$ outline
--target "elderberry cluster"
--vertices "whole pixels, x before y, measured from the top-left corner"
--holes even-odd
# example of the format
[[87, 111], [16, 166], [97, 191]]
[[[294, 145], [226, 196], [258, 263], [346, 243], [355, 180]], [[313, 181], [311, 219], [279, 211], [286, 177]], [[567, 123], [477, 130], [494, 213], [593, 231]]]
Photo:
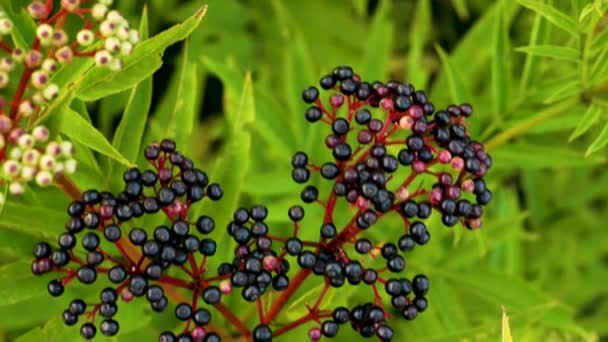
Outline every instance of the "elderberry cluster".
[[[120, 296], [125, 303], [139, 297], [145, 297], [153, 311], [163, 312], [169, 303], [166, 292], [166, 285], [180, 281], [165, 275], [171, 267], [182, 268], [188, 261], [195, 263], [202, 258], [213, 255], [216, 250], [216, 242], [212, 239], [204, 237], [213, 231], [215, 223], [210, 217], [203, 215], [193, 222], [188, 219], [189, 207], [206, 197], [215, 202], [223, 196], [223, 189], [216, 183], [210, 184], [207, 174], [194, 166], [192, 161], [176, 150], [175, 141], [164, 140], [160, 143], [153, 143], [145, 148], [145, 157], [153, 168], [145, 170], [133, 168], [123, 173], [124, 186], [122, 191], [116, 195], [91, 189], [83, 192], [81, 199], [69, 204], [67, 211], [70, 217], [65, 226], [66, 231], [57, 238], [59, 247], [54, 249], [45, 241], [34, 246], [32, 271], [36, 275], [51, 273], [63, 276], [48, 282], [48, 291], [53, 297], [64, 293], [64, 287], [74, 279], [88, 286], [103, 278], [110, 285], [100, 292], [98, 301], [86, 302], [82, 299], [75, 299], [63, 313], [62, 318], [66, 325], [73, 325], [82, 320], [80, 334], [88, 340], [96, 335], [96, 318], [103, 318], [98, 326], [104, 336], [113, 336], [119, 331], [119, 324], [114, 318], [118, 311], [117, 302]], [[211, 342], [215, 333], [202, 329], [210, 320], [210, 312], [204, 308], [197, 309], [186, 303], [179, 303], [175, 314], [178, 319], [193, 322], [196, 327], [192, 333], [186, 331], [182, 340], [192, 339], [192, 334], [204, 335]], [[204, 281], [200, 275], [205, 272], [205, 263], [184, 272], [199, 275], [199, 282], [184, 283], [186, 287], [198, 290], [204, 302], [209, 305], [217, 304], [221, 296], [219, 288]], [[154, 227], [142, 227], [137, 225], [137, 218], [162, 211], [171, 223]], [[165, 341], [170, 341], [167, 336], [174, 336], [169, 332], [164, 332]], [[79, 242], [83, 249], [76, 248]]]
[[[326, 214], [320, 228], [320, 240], [314, 249], [306, 250], [297, 235], [285, 242], [285, 251], [296, 257], [299, 266], [324, 279], [326, 286], [337, 287], [364, 284], [372, 288], [374, 300], [351, 309], [341, 307], [334, 310], [331, 318], [309, 331], [311, 340], [336, 336], [340, 325], [347, 322], [364, 337], [374, 336], [384, 341], [390, 340], [394, 334], [385, 319], [390, 312], [377, 288], [382, 286], [392, 306], [405, 320], [411, 320], [428, 307], [429, 279], [422, 273], [409, 278], [398, 275], [406, 269], [406, 260], [402, 254], [429, 242], [431, 235], [425, 221], [434, 213], [440, 215], [442, 224], [450, 227], [460, 223], [470, 229], [481, 227], [482, 207], [490, 202], [492, 195], [483, 178], [493, 162], [481, 143], [472, 140], [467, 129], [466, 119], [473, 113], [470, 104], [451, 105], [445, 110], [437, 110], [424, 91], [416, 90], [411, 84], [392, 81], [385, 83], [364, 81], [348, 66], [341, 66], [321, 78], [319, 87], [330, 93], [327, 100], [322, 98], [319, 88], [312, 86], [305, 89], [301, 97], [309, 106], [305, 111], [305, 117], [310, 123], [323, 122], [332, 130], [325, 138], [325, 144], [334, 158], [321, 164], [312, 163], [305, 152], [299, 151], [292, 156], [292, 179], [299, 184], [308, 183], [315, 172], [333, 184], [327, 200], [321, 200], [321, 190], [314, 184], [305, 185], [299, 196], [304, 203], [318, 203], [324, 207]], [[382, 235], [390, 241], [374, 242], [365, 233], [383, 216], [392, 212], [400, 216], [404, 223], [404, 232], [386, 231]], [[354, 215], [351, 221], [339, 227], [332, 212], [341, 199], [349, 203]], [[290, 209], [290, 217], [296, 226], [304, 215], [303, 207], [295, 206]], [[376, 255], [381, 256], [383, 263], [374, 260]]]

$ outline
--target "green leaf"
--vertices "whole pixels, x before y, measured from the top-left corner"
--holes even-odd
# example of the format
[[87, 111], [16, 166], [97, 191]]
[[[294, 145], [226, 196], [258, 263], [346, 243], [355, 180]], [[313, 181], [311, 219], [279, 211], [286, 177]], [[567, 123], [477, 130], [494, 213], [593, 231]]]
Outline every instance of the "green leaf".
[[133, 164], [128, 160], [108, 142], [101, 132], [100, 132], [81, 116], [70, 108], [66, 108], [63, 112], [61, 131], [72, 139], [96, 151], [125, 165], [131, 167]]
[[63, 230], [67, 219], [66, 214], [62, 211], [49, 209], [39, 205], [30, 205], [12, 202], [11, 200], [5, 203], [2, 214], [0, 217], [0, 226], [12, 227], [16, 230], [30, 234], [48, 237]]
[[124, 67], [119, 72], [114, 72], [104, 67], [104, 76], [102, 77], [95, 71], [103, 68], [98, 66], [85, 75], [81, 82], [82, 86], [78, 87], [75, 95], [82, 100], [87, 102], [97, 100], [107, 96], [131, 89], [143, 80], [149, 77], [162, 66], [162, 60], [159, 54], [155, 56], [151, 56], [144, 62], [134, 64]]
[[574, 35], [579, 34], [579, 29], [577, 21], [555, 8], [555, 7], [537, 0], [518, 0], [519, 3], [531, 10], [536, 12], [544, 17], [549, 21], [555, 25], [568, 32]]
[[581, 152], [556, 146], [541, 146], [523, 143], [504, 145], [492, 151], [495, 169], [512, 169], [515, 167], [519, 169], [539, 169], [546, 168], [555, 169], [586, 166], [600, 164], [605, 162], [606, 158], [602, 156], [587, 158], [583, 157]]
[[48, 321], [43, 327], [36, 327], [15, 339], [15, 342], [26, 342], [57, 341], [68, 342], [72, 341], [77, 342], [82, 339], [77, 328], [66, 326], [62, 319], [57, 317]]
[[569, 47], [560, 46], [552, 45], [543, 45], [541, 46], [534, 46], [520, 47], [515, 49], [516, 51], [538, 56], [554, 58], [554, 59], [575, 62], [579, 62], [579, 53], [576, 49]]
[[78, 97], [85, 100], [90, 101], [115, 93], [129, 89], [141, 81], [149, 76], [161, 66], [162, 62], [160, 56], [167, 47], [186, 38], [198, 27], [205, 15], [208, 6], [203, 6], [199, 11], [182, 23], [174, 26], [152, 37], [137, 44], [133, 52], [123, 60], [123, 69], [118, 72], [114, 72], [105, 67], [95, 67], [87, 73], [76, 88]]
[[380, 79], [385, 79], [388, 74], [394, 34], [394, 24], [388, 19], [392, 8], [391, 2], [387, 1], [381, 1], [372, 21], [366, 43], [361, 72], [362, 77], [373, 80]]
[[407, 58], [407, 74], [405, 78], [416, 87], [423, 89], [425, 88], [430, 74], [423, 64], [424, 47], [428, 41], [431, 28], [431, 9], [430, 0], [421, 0], [417, 2], [410, 30], [409, 41], [410, 39], [410, 49]]
[[178, 85], [176, 101], [172, 113], [168, 128], [168, 136], [173, 136], [178, 146], [182, 146], [183, 151], [188, 152], [198, 111], [197, 105], [199, 92], [198, 71], [198, 64], [191, 61], [189, 54], [188, 43], [186, 42], [183, 54], [183, 60], [181, 64], [181, 68], [180, 77]]
[[[520, 80], [519, 89], [520, 94], [522, 94], [533, 84], [538, 80], [542, 71], [540, 64], [540, 58], [531, 54], [527, 54], [523, 69], [522, 75]], [[548, 36], [548, 25], [545, 19], [541, 15], [537, 13], [535, 17], [529, 40], [528, 46], [531, 47], [539, 45], [543, 45], [546, 41]]]
[[452, 100], [456, 103], [465, 103], [464, 91], [464, 87], [461, 78], [458, 73], [456, 69], [445, 52], [439, 45], [435, 45], [435, 49], [439, 55], [443, 65], [443, 72], [445, 73], [448, 80], [449, 89]]
[[467, 4], [465, 0], [451, 0], [452, 6], [460, 19], [466, 19], [469, 17], [469, 13]]
[[598, 151], [608, 145], [608, 123], [606, 123], [600, 133], [588, 148], [585, 154], [586, 157], [590, 156], [594, 152]]
[[502, 337], [501, 342], [513, 342], [513, 338], [512, 338], [510, 326], [509, 322], [509, 318], [504, 307], [502, 307]]
[[509, 55], [508, 51], [509, 47], [509, 40], [507, 28], [505, 24], [505, 10], [495, 12], [497, 17], [495, 21], [493, 43], [494, 57], [492, 60], [492, 83], [493, 111], [495, 116], [499, 119], [506, 113], [507, 100], [509, 97], [509, 85], [510, 81], [509, 74]]

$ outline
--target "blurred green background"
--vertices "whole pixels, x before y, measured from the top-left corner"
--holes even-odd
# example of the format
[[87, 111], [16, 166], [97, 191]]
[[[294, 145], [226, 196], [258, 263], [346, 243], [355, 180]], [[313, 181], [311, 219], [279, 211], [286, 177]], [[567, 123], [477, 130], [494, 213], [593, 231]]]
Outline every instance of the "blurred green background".
[[[174, 45], [165, 52], [161, 69], [154, 75], [151, 112], [144, 142], [160, 138], [176, 105], [197, 115], [193, 136], [180, 137], [180, 141], [220, 178], [234, 203], [267, 203], [274, 227], [289, 227], [285, 210], [298, 201], [300, 187], [290, 180], [290, 155], [297, 150], [305, 150], [320, 161], [326, 154], [322, 147], [324, 127], [305, 123], [300, 92], [337, 65], [350, 64], [364, 79], [397, 79], [410, 81], [418, 89], [425, 89], [437, 108], [466, 101], [474, 105], [471, 133], [487, 144], [496, 164], [487, 177], [495, 198], [486, 211], [483, 229], [473, 232], [428, 224], [434, 239], [408, 257], [409, 276], [422, 271], [431, 278], [430, 309], [413, 322], [398, 321], [392, 324], [402, 340], [439, 341], [497, 341], [501, 333], [501, 305], [508, 312], [514, 341], [561, 341], [608, 340], [608, 215], [608, 175], [606, 167], [608, 88], [608, 2], [599, 0], [417, 0], [311, 0], [307, 1], [273, 0], [148, 0], [151, 35], [187, 18], [205, 3], [209, 5], [207, 16], [185, 44]], [[33, 295], [26, 304], [9, 301], [0, 306], [0, 329], [9, 341], [60, 312], [61, 305], [39, 311], [48, 302], [42, 282], [30, 283]], [[110, 140], [131, 92], [124, 92], [88, 105], [93, 122]], [[0, 247], [2, 261], [26, 257], [39, 233], [26, 233], [0, 229], [0, 238], [17, 242]], [[147, 318], [118, 336], [120, 340], [152, 339], [159, 326], [177, 325], [145, 312]], [[132, 22], [139, 22], [144, 1], [116, 0], [116, 5]], [[99, 180], [81, 176], [79, 186], [99, 185]], [[353, 302], [367, 295], [350, 292], [344, 297]], [[385, 224], [381, 234], [391, 234], [389, 224]], [[68, 199], [54, 205], [62, 211]], [[302, 330], [289, 336], [302, 336]]]

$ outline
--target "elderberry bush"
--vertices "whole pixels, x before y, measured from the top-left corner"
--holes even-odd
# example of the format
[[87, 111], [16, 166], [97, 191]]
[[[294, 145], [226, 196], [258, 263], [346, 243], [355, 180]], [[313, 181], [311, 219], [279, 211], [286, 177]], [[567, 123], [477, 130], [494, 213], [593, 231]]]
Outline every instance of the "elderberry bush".
[[[493, 162], [481, 144], [469, 136], [466, 120], [473, 114], [470, 104], [449, 105], [445, 110], [437, 110], [424, 92], [405, 82], [366, 82], [348, 66], [341, 66], [321, 78], [319, 87], [306, 87], [301, 98], [310, 105], [303, 115], [309, 122], [328, 126], [324, 142], [329, 152], [327, 160], [312, 161], [305, 151], [297, 151], [291, 159], [293, 181], [301, 185], [300, 202], [290, 207], [287, 213], [271, 213], [264, 204], [236, 208], [229, 222], [216, 222], [213, 211], [194, 215], [197, 201], [220, 201], [224, 191], [188, 158], [178, 151], [174, 140], [167, 139], [148, 145], [143, 152], [150, 167], [127, 169], [123, 175], [123, 190], [116, 194], [99, 190], [88, 190], [69, 205], [66, 231], [58, 237], [58, 248], [43, 241], [34, 247], [33, 274], [56, 274], [47, 286], [50, 296], [61, 296], [72, 281], [88, 284], [103, 283], [96, 299], [75, 297], [60, 315], [66, 325], [79, 325], [81, 336], [88, 340], [98, 335], [113, 336], [120, 332], [120, 323], [115, 317], [121, 306], [135, 300], [147, 300], [152, 311], [173, 316], [182, 323], [177, 331], [163, 331], [158, 341], [217, 341], [238, 336], [257, 342], [277, 340], [290, 330], [306, 325], [309, 340], [338, 337], [350, 328], [362, 337], [393, 341], [395, 323], [414, 320], [433, 303], [428, 297], [432, 282], [425, 274], [409, 272], [406, 260], [419, 248], [431, 242], [431, 234], [441, 234], [441, 226], [477, 229], [482, 225], [483, 208], [493, 198], [483, 179]], [[318, 288], [318, 293], [310, 303], [303, 303], [308, 313], [290, 322], [282, 315], [303, 288]], [[339, 306], [328, 300], [328, 293], [344, 286], [361, 293], [358, 302]], [[291, 229], [268, 225], [269, 215], [287, 215], [293, 224]], [[167, 223], [150, 227], [139, 224], [149, 215], [163, 215]], [[398, 216], [400, 224], [378, 224], [388, 215]], [[324, 214], [310, 218], [307, 212], [317, 204]], [[211, 233], [219, 229], [230, 239], [215, 239]], [[321, 180], [331, 183], [330, 192], [316, 185]], [[166, 312], [170, 301], [176, 304], [174, 312]], [[382, 240], [374, 233], [383, 228]], [[248, 312], [258, 313], [252, 321]]]

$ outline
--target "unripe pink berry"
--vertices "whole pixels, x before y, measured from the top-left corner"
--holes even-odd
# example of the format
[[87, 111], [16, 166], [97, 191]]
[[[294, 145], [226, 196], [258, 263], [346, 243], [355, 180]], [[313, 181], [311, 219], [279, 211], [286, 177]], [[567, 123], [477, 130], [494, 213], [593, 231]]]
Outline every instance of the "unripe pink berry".
[[0, 133], [6, 133], [10, 131], [12, 127], [12, 121], [8, 116], [4, 114], [0, 114]]
[[408, 189], [404, 187], [400, 187], [397, 191], [397, 195], [400, 200], [403, 201], [408, 199], [410, 194], [409, 193]]
[[233, 287], [230, 281], [231, 280], [224, 280], [219, 283], [219, 286], [218, 286], [222, 294], [227, 295], [231, 293], [232, 293]]
[[452, 168], [457, 171], [459, 171], [463, 169], [464, 167], [464, 161], [463, 159], [459, 157], [456, 157], [452, 159], [451, 164]]
[[400, 118], [399, 123], [400, 128], [405, 129], [411, 129], [413, 126], [415, 122], [410, 116], [406, 115], [405, 115]]
[[412, 167], [414, 172], [420, 174], [418, 173], [422, 173], [426, 171], [426, 165], [423, 161], [417, 160], [415, 162], [414, 160]]
[[202, 327], [198, 327], [194, 328], [191, 334], [193, 339], [196, 341], [200, 341], [204, 338], [206, 334], [204, 328]]
[[344, 98], [343, 96], [338, 94], [335, 94], [330, 97], [330, 102], [331, 106], [337, 108], [342, 106], [344, 102]]
[[462, 190], [465, 192], [469, 193], [473, 192], [474, 188], [474, 182], [471, 180], [467, 180], [462, 183]]
[[434, 188], [431, 192], [429, 196], [430, 203], [437, 204], [442, 201], [442, 190], [439, 188]]
[[408, 108], [408, 112], [409, 116], [415, 120], [417, 120], [423, 117], [424, 113], [421, 107], [417, 105], [413, 105]]
[[272, 271], [275, 270], [278, 265], [278, 263], [276, 257], [272, 256], [267, 256], [263, 258], [263, 263], [264, 269], [268, 271]]
[[316, 342], [320, 340], [322, 336], [321, 330], [317, 327], [313, 327], [315, 328], [311, 328], [308, 332], [308, 335], [311, 341]]
[[451, 161], [452, 157], [451, 153], [449, 151], [445, 150], [439, 153], [438, 158], [439, 163], [443, 164], [447, 164]]
[[384, 110], [389, 111], [393, 109], [394, 107], [392, 99], [388, 98], [385, 98], [381, 100], [379, 106]]
[[359, 196], [356, 201], [356, 204], [359, 209], [363, 211], [366, 210], [370, 207], [370, 201], [361, 196]]

